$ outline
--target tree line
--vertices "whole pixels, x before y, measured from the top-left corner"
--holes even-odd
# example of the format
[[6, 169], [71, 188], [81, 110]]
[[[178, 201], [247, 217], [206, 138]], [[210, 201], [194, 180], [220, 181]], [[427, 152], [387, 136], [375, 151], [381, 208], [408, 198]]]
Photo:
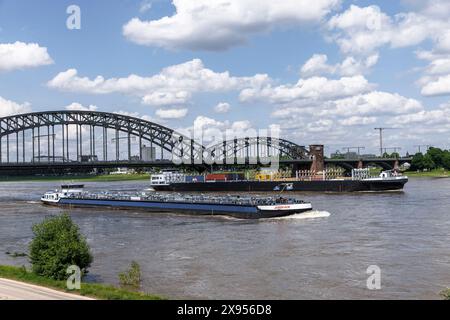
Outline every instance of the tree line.
[[419, 152], [414, 155], [411, 164], [411, 170], [431, 170], [439, 168], [443, 168], [449, 170], [450, 170], [450, 150], [443, 150], [439, 148], [430, 147], [425, 154]]

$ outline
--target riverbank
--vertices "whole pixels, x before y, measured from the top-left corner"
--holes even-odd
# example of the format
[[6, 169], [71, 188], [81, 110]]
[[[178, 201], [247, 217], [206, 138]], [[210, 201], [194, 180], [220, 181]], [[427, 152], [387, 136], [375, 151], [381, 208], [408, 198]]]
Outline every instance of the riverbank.
[[446, 178], [450, 177], [450, 171], [443, 169], [434, 169], [436, 170], [424, 171], [410, 171], [404, 172], [404, 175], [406, 175], [409, 177], [427, 177], [442, 178]]
[[0, 181], [22, 182], [37, 181], [37, 182], [42, 181], [59, 181], [82, 182], [106, 182], [129, 181], [136, 181], [149, 180], [149, 173], [144, 173], [142, 174], [132, 174], [100, 175], [93, 175], [77, 176], [73, 175], [67, 176], [8, 176], [0, 177]]
[[68, 293], [104, 300], [162, 300], [165, 298], [155, 295], [151, 295], [139, 292], [134, 292], [118, 288], [108, 285], [93, 283], [81, 283], [81, 290], [66, 290], [66, 281], [59, 281], [39, 276], [28, 271], [23, 267], [21, 268], [17, 267], [0, 265], [0, 278], [10, 279], [22, 282], [41, 286], [57, 290]]
[[443, 290], [441, 293], [441, 296], [446, 300], [450, 300], [450, 289], [445, 289], [447, 290]]

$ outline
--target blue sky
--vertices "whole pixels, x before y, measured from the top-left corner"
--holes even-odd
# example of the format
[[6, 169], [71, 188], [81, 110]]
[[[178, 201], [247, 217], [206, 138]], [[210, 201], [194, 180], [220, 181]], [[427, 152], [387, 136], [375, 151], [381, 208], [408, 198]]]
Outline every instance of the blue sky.
[[[111, 1], [101, 0], [51, 1], [0, 0], [0, 112], [2, 116], [18, 112], [90, 107], [100, 111], [124, 112], [165, 124], [180, 131], [202, 127], [244, 131], [250, 128], [261, 129], [276, 125], [281, 126], [281, 136], [301, 144], [325, 143], [330, 151], [351, 145], [365, 145], [367, 152], [376, 152], [378, 140], [373, 127], [380, 126], [399, 127], [386, 136], [387, 145], [403, 146], [403, 151], [413, 152], [415, 144], [430, 144], [449, 148], [448, 134], [450, 123], [448, 97], [450, 93], [450, 46], [446, 47], [450, 37], [438, 36], [450, 29], [450, 5], [441, 0], [419, 1], [412, 0], [394, 1], [287, 0], [284, 9], [270, 1], [235, 0], [200, 1]], [[69, 30], [66, 26], [68, 5], [78, 5], [81, 10], [81, 30]], [[220, 103], [229, 105], [229, 111], [219, 113], [215, 108]], [[172, 67], [174, 72], [168, 81], [162, 69]], [[76, 68], [76, 73], [56, 80], [56, 76]], [[301, 72], [309, 61], [312, 68], [307, 72]], [[102, 76], [103, 82], [95, 83], [96, 76]], [[164, 96], [166, 101], [155, 100], [155, 96]], [[139, 79], [130, 79], [129, 75], [138, 75]], [[21, 56], [29, 62], [17, 61]], [[189, 68], [190, 81], [185, 80]], [[344, 66], [345, 59], [353, 64]]]

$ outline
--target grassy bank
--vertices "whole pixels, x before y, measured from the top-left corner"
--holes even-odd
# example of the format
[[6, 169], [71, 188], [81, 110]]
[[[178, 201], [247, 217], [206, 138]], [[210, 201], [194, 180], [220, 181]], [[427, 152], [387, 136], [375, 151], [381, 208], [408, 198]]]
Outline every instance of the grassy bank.
[[414, 171], [408, 171], [403, 174], [407, 175], [409, 177], [437, 177], [435, 178], [442, 177], [450, 177], [450, 171], [443, 169], [437, 169], [433, 170], [420, 172]]
[[138, 292], [133, 292], [107, 285], [90, 283], [81, 283], [81, 290], [76, 290], [70, 291], [66, 289], [66, 281], [59, 281], [39, 276], [27, 271], [22, 266], [22, 268], [10, 266], [0, 266], [0, 278], [4, 278], [42, 286], [62, 291], [81, 295], [103, 300], [162, 300], [162, 297], [154, 295], [150, 295]]
[[97, 175], [75, 176], [74, 175], [68, 176], [30, 176], [0, 177], [0, 181], [15, 181], [19, 182], [24, 181], [55, 181], [59, 182], [63, 181], [84, 182], [103, 182], [126, 181], [138, 181], [149, 180], [149, 173], [143, 174], [130, 174], [108, 175]]
[[447, 290], [443, 290], [440, 294], [445, 300], [450, 300], [450, 289], [445, 289]]

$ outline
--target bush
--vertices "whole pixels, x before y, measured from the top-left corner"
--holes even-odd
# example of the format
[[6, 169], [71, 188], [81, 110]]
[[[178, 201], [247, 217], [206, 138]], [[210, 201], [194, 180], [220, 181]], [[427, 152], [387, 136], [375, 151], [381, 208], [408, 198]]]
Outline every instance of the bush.
[[43, 222], [34, 225], [32, 229], [34, 234], [34, 237], [30, 245], [30, 261], [32, 265], [32, 271], [38, 275], [51, 278], [57, 280], [62, 280], [67, 279], [66, 269], [73, 264], [79, 267], [84, 276], [87, 272], [90, 265], [93, 259], [88, 245], [84, 237], [80, 234], [78, 226], [72, 221], [69, 215], [64, 214], [60, 216], [46, 218]]
[[140, 266], [136, 261], [132, 261], [132, 262], [129, 269], [128, 270], [124, 272], [119, 274], [119, 279], [121, 287], [130, 288], [137, 290], [140, 288], [141, 282], [141, 275]]

